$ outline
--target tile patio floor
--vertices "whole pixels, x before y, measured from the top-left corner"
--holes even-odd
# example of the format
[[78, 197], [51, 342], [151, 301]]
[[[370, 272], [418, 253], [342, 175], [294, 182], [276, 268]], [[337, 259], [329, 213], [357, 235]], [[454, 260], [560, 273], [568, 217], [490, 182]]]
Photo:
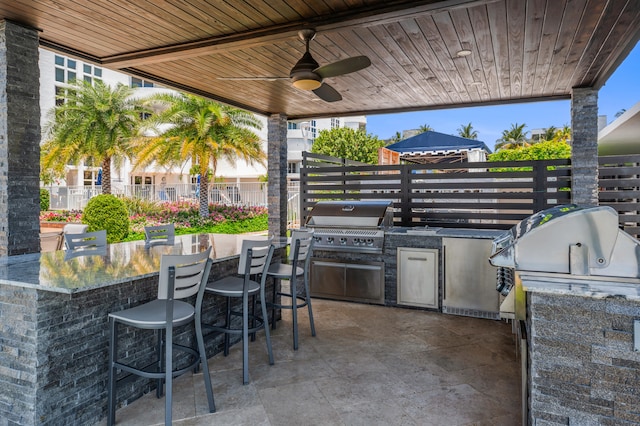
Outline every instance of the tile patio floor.
[[[515, 344], [510, 325], [503, 322], [406, 309], [313, 299], [317, 336], [311, 337], [306, 314], [299, 314], [300, 346], [298, 352], [292, 349], [290, 312], [285, 312], [272, 336], [275, 365], [268, 365], [263, 331], [250, 346], [250, 384], [242, 385], [241, 344], [234, 345], [226, 358], [221, 354], [209, 359], [217, 412], [209, 414], [201, 374], [181, 376], [174, 383], [173, 420], [176, 425], [472, 425], [520, 425], [520, 373]], [[157, 399], [153, 392], [116, 412], [117, 425], [149, 425], [162, 423], [164, 418], [164, 399]]]

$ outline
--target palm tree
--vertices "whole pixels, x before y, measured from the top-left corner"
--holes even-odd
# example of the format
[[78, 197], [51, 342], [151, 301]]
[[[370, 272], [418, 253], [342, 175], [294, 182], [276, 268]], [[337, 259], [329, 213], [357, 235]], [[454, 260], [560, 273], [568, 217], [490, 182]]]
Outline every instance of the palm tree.
[[462, 125], [458, 128], [458, 132], [459, 136], [465, 138], [470, 139], [477, 140], [478, 136], [478, 131], [474, 130], [472, 125], [470, 121], [467, 125]]
[[253, 165], [254, 161], [264, 165], [267, 156], [262, 149], [260, 139], [251, 129], [261, 129], [261, 122], [251, 113], [199, 97], [187, 94], [159, 94], [150, 98], [145, 101], [160, 111], [150, 118], [148, 122], [155, 125], [156, 131], [162, 124], [169, 128], [157, 136], [141, 138], [137, 141], [136, 160], [134, 167], [145, 166], [153, 162], [163, 165], [173, 165], [179, 162], [184, 163], [189, 160], [196, 166], [200, 176], [199, 205], [200, 217], [209, 216], [208, 199], [209, 171], [211, 167], [213, 177], [216, 173], [219, 159], [224, 158], [233, 163], [238, 157]]
[[513, 149], [519, 147], [529, 146], [530, 145], [525, 135], [529, 132], [524, 131], [526, 124], [517, 125], [519, 124], [517, 123], [511, 125], [511, 129], [503, 130], [501, 138], [496, 141], [495, 148], [496, 150], [505, 149]]
[[418, 133], [423, 133], [429, 131], [434, 131], [434, 130], [430, 125], [424, 124], [425, 125], [421, 125], [418, 129]]
[[572, 137], [571, 129], [569, 125], [565, 124], [561, 129], [557, 129], [552, 140], [557, 141], [563, 141], [570, 144]]
[[135, 136], [140, 123], [140, 117], [146, 111], [132, 96], [134, 90], [120, 83], [113, 89], [98, 79], [93, 84], [86, 82], [77, 82], [68, 87], [65, 93], [57, 99], [61, 102], [49, 113], [50, 118], [47, 130], [46, 140], [42, 147], [42, 169], [58, 176], [63, 175], [65, 164], [77, 164], [81, 161], [88, 163], [95, 161], [100, 163], [102, 168], [102, 192], [106, 194], [111, 193], [111, 161], [119, 168], [123, 159], [130, 156], [132, 152], [130, 144], [131, 138]]
[[390, 138], [390, 142], [392, 143], [396, 143], [402, 140], [402, 134], [398, 131]]
[[553, 140], [558, 130], [555, 126], [549, 126], [551, 127], [545, 128], [540, 140], [543, 141], [549, 141]]

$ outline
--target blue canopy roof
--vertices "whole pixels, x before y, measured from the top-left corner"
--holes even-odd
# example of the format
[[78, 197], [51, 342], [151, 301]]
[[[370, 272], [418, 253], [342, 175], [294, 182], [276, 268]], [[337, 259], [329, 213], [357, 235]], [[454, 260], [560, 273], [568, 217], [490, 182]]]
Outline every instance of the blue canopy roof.
[[419, 153], [456, 152], [467, 151], [477, 149], [485, 150], [489, 154], [491, 151], [484, 142], [441, 133], [433, 131], [427, 131], [385, 147], [401, 154]]

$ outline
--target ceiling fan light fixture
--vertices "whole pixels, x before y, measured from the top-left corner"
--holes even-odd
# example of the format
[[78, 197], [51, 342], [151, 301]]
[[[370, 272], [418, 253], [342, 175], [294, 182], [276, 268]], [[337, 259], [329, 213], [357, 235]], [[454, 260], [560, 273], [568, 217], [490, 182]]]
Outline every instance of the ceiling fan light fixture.
[[459, 57], [464, 57], [468, 56], [472, 54], [471, 50], [467, 49], [462, 49], [457, 52], [456, 51], [456, 56]]
[[293, 86], [301, 90], [305, 90], [309, 91], [317, 89], [322, 85], [322, 79], [313, 72], [305, 71], [299, 71], [291, 77]]
[[308, 79], [301, 79], [293, 82], [293, 86], [297, 88], [298, 89], [310, 91], [314, 90], [320, 87], [322, 83], [316, 80]]

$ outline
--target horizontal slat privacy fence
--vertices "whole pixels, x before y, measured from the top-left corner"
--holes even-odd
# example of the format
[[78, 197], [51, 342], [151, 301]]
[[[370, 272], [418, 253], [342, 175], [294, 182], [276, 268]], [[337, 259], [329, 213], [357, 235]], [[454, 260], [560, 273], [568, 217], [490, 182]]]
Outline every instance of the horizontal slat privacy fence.
[[599, 157], [599, 205], [608, 205], [614, 208], [619, 214], [619, 223], [624, 230], [637, 238], [640, 236], [640, 155], [622, 155], [618, 156]]
[[319, 200], [388, 200], [393, 202], [395, 226], [419, 226], [506, 229], [535, 212], [559, 204], [569, 203], [571, 178], [570, 160], [434, 164], [371, 165], [304, 152], [301, 173], [301, 215], [304, 221], [310, 208]]

